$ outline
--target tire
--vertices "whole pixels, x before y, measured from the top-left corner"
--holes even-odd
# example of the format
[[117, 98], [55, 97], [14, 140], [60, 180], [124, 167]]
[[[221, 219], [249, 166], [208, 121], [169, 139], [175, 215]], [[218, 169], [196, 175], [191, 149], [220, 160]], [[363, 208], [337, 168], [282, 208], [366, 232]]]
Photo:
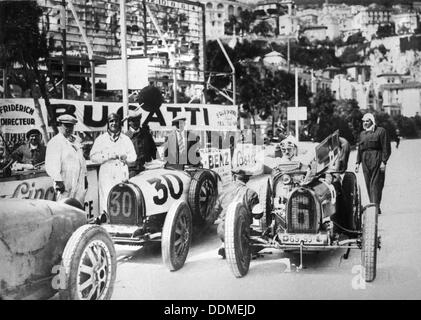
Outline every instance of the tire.
[[272, 193], [271, 188], [270, 181], [271, 180], [267, 179], [267, 183], [261, 187], [259, 194], [259, 200], [263, 210], [263, 215], [260, 220], [260, 227], [263, 233], [266, 229], [270, 224], [272, 220], [271, 214], [272, 210]]
[[170, 271], [175, 271], [183, 267], [188, 253], [192, 237], [192, 218], [189, 206], [183, 200], [179, 200], [173, 204], [166, 216], [162, 234], [162, 241], [161, 245], [163, 262]]
[[345, 228], [352, 230], [361, 230], [361, 202], [360, 189], [358, 185], [356, 175], [352, 172], [346, 172], [343, 179], [342, 184], [343, 207], [339, 209], [343, 212], [340, 213], [341, 219], [340, 224], [342, 223]]
[[110, 300], [113, 291], [116, 274], [116, 252], [111, 238], [107, 232], [101, 227], [97, 225], [83, 225], [74, 232], [67, 243], [62, 256], [62, 266], [66, 276], [65, 288], [59, 290], [60, 299], [71, 300]]
[[363, 276], [366, 282], [370, 282], [374, 280], [376, 276], [377, 252], [378, 243], [377, 232], [377, 209], [375, 205], [369, 205], [363, 214], [363, 228], [362, 241], [361, 262], [363, 269]]
[[245, 206], [239, 202], [228, 205], [225, 224], [225, 248], [227, 261], [235, 277], [239, 278], [244, 276], [248, 273], [251, 257], [251, 250], [249, 241], [250, 229], [250, 217]]
[[218, 194], [217, 182], [211, 172], [204, 170], [200, 170], [195, 172], [192, 178], [189, 189], [188, 199], [192, 214], [194, 224], [201, 225], [206, 223], [213, 224], [212, 217], [212, 209], [216, 201]]

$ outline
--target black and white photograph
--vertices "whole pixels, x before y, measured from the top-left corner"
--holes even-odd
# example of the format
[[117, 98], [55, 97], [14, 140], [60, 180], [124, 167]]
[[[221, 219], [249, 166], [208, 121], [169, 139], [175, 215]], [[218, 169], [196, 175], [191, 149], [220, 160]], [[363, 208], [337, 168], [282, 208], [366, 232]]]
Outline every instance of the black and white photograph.
[[0, 300], [130, 300], [161, 303], [147, 306], [158, 316], [190, 318], [253, 317], [265, 311], [258, 301], [327, 300], [344, 301], [421, 300], [421, 30], [421, 1], [407, 0], [0, 0]]

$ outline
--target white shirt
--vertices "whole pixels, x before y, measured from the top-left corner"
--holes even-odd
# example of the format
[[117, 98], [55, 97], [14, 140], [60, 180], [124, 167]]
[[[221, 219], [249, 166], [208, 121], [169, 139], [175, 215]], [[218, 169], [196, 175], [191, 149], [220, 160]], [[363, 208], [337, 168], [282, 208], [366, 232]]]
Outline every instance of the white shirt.
[[126, 161], [130, 163], [135, 161], [137, 157], [135, 149], [133, 144], [129, 137], [122, 133], [121, 133], [119, 138], [115, 141], [112, 140], [108, 132], [105, 132], [96, 139], [90, 153], [90, 157], [92, 162], [96, 163], [101, 164], [110, 160], [116, 155], [120, 157], [124, 155], [127, 156]]
[[75, 198], [82, 203], [83, 205], [86, 191], [85, 186], [85, 179], [87, 172], [86, 162], [83, 156], [83, 151], [79, 141], [74, 137], [73, 142], [71, 142], [61, 133], [59, 133], [50, 140], [47, 145], [46, 151], [45, 168], [48, 175], [55, 181], [63, 181], [65, 187], [65, 191], [58, 195], [56, 199], [67, 198], [65, 197]]
[[81, 146], [76, 137], [73, 143], [68, 140], [62, 133], [59, 133], [48, 142], [46, 150], [45, 168], [49, 176], [55, 181], [66, 181], [65, 176], [72, 175], [77, 175], [81, 174], [85, 176], [87, 171], [86, 164]]

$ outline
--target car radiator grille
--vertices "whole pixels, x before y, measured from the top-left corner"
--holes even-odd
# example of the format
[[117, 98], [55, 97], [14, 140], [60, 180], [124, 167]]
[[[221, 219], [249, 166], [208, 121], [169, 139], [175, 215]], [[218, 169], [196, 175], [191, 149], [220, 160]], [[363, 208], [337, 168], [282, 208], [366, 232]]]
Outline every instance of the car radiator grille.
[[317, 233], [317, 212], [316, 203], [310, 191], [303, 189], [298, 189], [292, 193], [289, 199], [287, 208], [288, 228], [288, 232], [293, 233]]
[[114, 186], [111, 190], [109, 194], [108, 201], [108, 213], [110, 220], [110, 224], [138, 225], [140, 221], [139, 220], [139, 214], [141, 211], [141, 204], [137, 195], [136, 197], [136, 191], [132, 185], [128, 184], [121, 183], [121, 184]]

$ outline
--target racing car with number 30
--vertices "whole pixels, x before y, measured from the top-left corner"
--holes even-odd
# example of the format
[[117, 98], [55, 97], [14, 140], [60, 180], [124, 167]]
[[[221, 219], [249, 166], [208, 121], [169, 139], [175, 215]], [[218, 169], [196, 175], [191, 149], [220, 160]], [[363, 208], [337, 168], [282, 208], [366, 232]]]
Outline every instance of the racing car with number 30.
[[189, 250], [192, 237], [193, 223], [202, 224], [209, 222], [211, 209], [216, 200], [218, 193], [218, 182], [219, 176], [211, 170], [196, 168], [186, 168], [182, 170], [152, 166], [125, 182], [117, 184], [111, 189], [108, 199], [107, 212], [102, 214], [99, 219], [103, 227], [109, 232], [115, 244], [141, 245], [153, 241], [161, 241], [162, 257], [165, 264], [171, 271], [179, 270], [184, 264]]

